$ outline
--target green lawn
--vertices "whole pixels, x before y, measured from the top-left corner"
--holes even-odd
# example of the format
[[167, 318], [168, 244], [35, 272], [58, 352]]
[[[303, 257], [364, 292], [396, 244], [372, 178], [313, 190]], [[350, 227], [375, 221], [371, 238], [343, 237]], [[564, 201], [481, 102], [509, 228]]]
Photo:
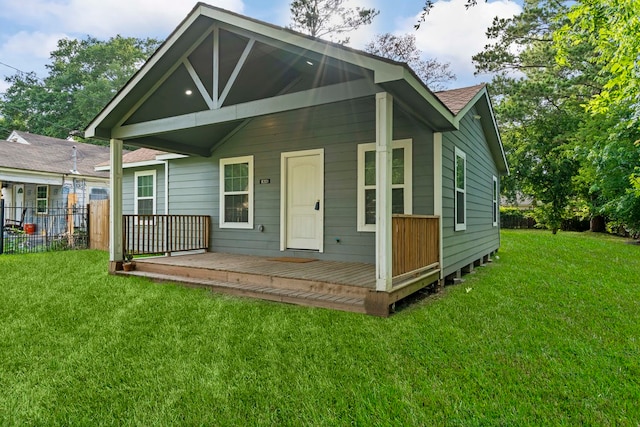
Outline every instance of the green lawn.
[[107, 254], [93, 251], [0, 256], [0, 425], [355, 425], [598, 425], [640, 425], [640, 246], [628, 244], [622, 239], [600, 235], [530, 231], [504, 231], [500, 259], [439, 294], [413, 303], [387, 319], [222, 296], [186, 288], [106, 275]]

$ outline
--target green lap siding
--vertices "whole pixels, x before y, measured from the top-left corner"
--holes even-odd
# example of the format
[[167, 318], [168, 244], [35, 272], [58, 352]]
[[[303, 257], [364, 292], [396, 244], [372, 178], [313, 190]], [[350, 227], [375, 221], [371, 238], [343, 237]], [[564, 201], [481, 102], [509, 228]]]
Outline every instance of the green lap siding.
[[[500, 244], [499, 227], [493, 225], [493, 176], [500, 178], [482, 130], [479, 120], [474, 119], [475, 109], [471, 109], [461, 121], [460, 130], [443, 133], [443, 253], [444, 275], [448, 275], [465, 266], [498, 249]], [[454, 209], [455, 191], [454, 173], [455, 151], [456, 147], [466, 153], [467, 177], [467, 228], [463, 231], [454, 231], [454, 223], [455, 213]]]
[[[375, 142], [375, 104], [373, 96], [350, 101], [254, 118], [247, 122], [229, 139], [215, 150], [210, 158], [189, 158], [170, 161], [170, 213], [175, 214], [197, 214], [210, 215], [212, 222], [211, 251], [250, 254], [264, 256], [284, 256], [295, 254], [295, 250], [280, 252], [280, 217], [281, 153], [314, 149], [324, 149], [324, 253], [304, 252], [304, 257], [316, 257], [321, 259], [375, 263], [375, 233], [357, 231], [357, 144]], [[254, 229], [219, 228], [219, 159], [254, 155]], [[413, 142], [413, 214], [433, 214], [433, 157], [432, 132], [411, 119], [398, 109], [394, 118], [394, 139], [412, 138]], [[260, 184], [263, 179], [271, 180], [268, 184]], [[258, 225], [263, 225], [263, 233], [258, 230]]]

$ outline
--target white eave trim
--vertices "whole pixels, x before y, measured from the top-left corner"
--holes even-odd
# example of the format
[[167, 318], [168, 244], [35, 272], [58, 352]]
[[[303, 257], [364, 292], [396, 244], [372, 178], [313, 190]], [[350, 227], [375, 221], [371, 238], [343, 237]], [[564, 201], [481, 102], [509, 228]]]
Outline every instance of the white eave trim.
[[[157, 155], [155, 160], [150, 160], [137, 162], [123, 163], [123, 169], [131, 168], [144, 167], [151, 166], [164, 165], [166, 160], [180, 159], [190, 157], [182, 154], [172, 153], [167, 153], [165, 154]], [[101, 166], [96, 166], [95, 169], [97, 171], [110, 171], [110, 165], [105, 165]]]
[[156, 160], [162, 161], [167, 160], [180, 159], [190, 157], [187, 155], [180, 154], [174, 153], [168, 153], [166, 154], [156, 155]]
[[456, 120], [456, 116], [430, 91], [425, 87], [423, 83], [416, 78], [407, 68], [403, 68], [404, 74], [404, 80], [423, 98], [431, 105], [449, 122], [457, 129], [459, 129], [459, 124]]
[[[122, 168], [125, 169], [129, 168], [146, 167], [150, 166], [163, 165], [164, 163], [163, 161], [155, 160], [147, 160], [149, 161], [144, 161], [128, 163], [123, 163]], [[99, 166], [95, 167], [95, 171], [110, 171], [110, 164], [105, 166]]]

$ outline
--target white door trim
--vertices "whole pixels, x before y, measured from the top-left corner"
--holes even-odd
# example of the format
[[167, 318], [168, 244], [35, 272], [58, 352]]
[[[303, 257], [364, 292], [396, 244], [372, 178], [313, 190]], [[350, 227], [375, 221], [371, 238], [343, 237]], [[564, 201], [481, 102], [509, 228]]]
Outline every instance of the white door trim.
[[320, 226], [322, 233], [319, 240], [319, 252], [323, 254], [324, 246], [324, 161], [324, 149], [313, 149], [290, 152], [285, 152], [281, 153], [281, 193], [280, 216], [280, 250], [284, 252], [287, 248], [287, 191], [287, 158], [315, 155], [320, 155], [320, 173], [322, 177], [323, 183], [320, 193], [320, 209], [321, 213]]

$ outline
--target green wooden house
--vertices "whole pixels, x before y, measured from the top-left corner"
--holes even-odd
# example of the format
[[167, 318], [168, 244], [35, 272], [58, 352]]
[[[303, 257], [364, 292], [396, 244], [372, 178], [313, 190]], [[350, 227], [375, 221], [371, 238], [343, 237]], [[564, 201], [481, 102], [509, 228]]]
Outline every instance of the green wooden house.
[[[435, 93], [429, 90], [406, 65], [304, 35], [211, 6], [199, 3], [140, 70], [89, 125], [85, 136], [111, 140], [111, 215], [124, 221], [112, 221], [110, 259], [112, 271], [119, 271], [124, 253], [171, 253], [191, 250], [253, 258], [258, 264], [265, 260], [280, 260], [284, 272], [272, 272], [268, 283], [280, 289], [287, 280], [312, 280], [314, 284], [306, 293], [348, 286], [335, 274], [339, 265], [361, 266], [371, 277], [365, 280], [354, 276], [349, 284], [364, 288], [360, 311], [384, 315], [393, 302], [429, 284], [438, 283], [486, 261], [500, 246], [498, 212], [500, 177], [509, 171], [485, 85]], [[141, 162], [122, 161], [122, 144], [163, 151]], [[163, 258], [173, 266], [157, 275], [177, 276], [179, 257]], [[214, 260], [201, 262], [200, 267], [213, 266]], [[151, 273], [147, 264], [139, 265], [139, 270]], [[297, 302], [280, 296], [267, 299]]]

